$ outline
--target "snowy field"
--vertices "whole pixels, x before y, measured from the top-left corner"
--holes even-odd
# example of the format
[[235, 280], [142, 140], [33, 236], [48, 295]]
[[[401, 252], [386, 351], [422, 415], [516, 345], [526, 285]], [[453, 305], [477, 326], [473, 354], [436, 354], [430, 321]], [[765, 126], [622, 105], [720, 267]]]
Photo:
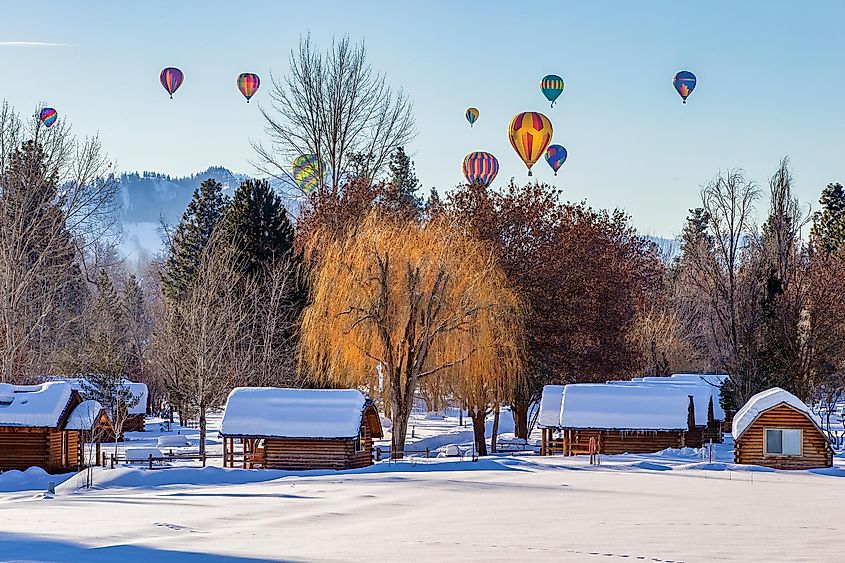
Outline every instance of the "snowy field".
[[[834, 469], [809, 472], [783, 472], [733, 466], [729, 442], [709, 452], [687, 449], [644, 455], [605, 456], [600, 467], [590, 466], [584, 458], [539, 457], [530, 452], [510, 452], [473, 462], [468, 458], [413, 459], [397, 463], [384, 461], [370, 468], [345, 472], [292, 472], [195, 467], [196, 463], [165, 469], [118, 468], [94, 471], [94, 490], [81, 489], [81, 476], [48, 476], [35, 470], [0, 474], [0, 560], [47, 561], [176, 561], [199, 562], [419, 560], [527, 561], [707, 561], [841, 561], [845, 555], [845, 459], [837, 458]], [[459, 427], [456, 418], [414, 414], [412, 449], [433, 450], [448, 444], [467, 444], [472, 436], [469, 426]], [[147, 433], [129, 434], [128, 446], [153, 446], [161, 433], [158, 422], [150, 421]], [[511, 417], [504, 412], [500, 427], [510, 431]], [[48, 480], [58, 484], [54, 495], [45, 492]], [[180, 430], [188, 435], [194, 449], [197, 430]]]

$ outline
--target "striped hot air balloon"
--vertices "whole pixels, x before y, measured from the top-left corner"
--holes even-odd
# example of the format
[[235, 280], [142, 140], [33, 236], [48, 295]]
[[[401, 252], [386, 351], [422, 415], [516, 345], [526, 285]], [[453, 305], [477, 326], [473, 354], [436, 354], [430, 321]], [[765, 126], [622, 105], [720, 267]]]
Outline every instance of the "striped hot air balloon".
[[465, 117], [472, 127], [479, 116], [479, 109], [471, 107], [466, 110]]
[[554, 75], [547, 75], [540, 81], [540, 88], [545, 97], [551, 102], [551, 107], [553, 107], [556, 100], [564, 90], [564, 81], [560, 76]]
[[499, 165], [497, 160], [494, 155], [481, 151], [468, 153], [463, 161], [462, 170], [464, 176], [469, 184], [479, 184], [487, 187], [494, 181], [499, 169]]
[[171, 67], [167, 67], [160, 72], [160, 81], [162, 85], [169, 94], [171, 99], [176, 91], [181, 85], [184, 79], [182, 71], [177, 68]]
[[49, 107], [44, 107], [39, 113], [39, 118], [42, 123], [48, 128], [52, 126], [56, 122], [58, 115], [57, 111], [53, 108]]
[[546, 152], [546, 159], [549, 165], [554, 171], [555, 177], [562, 164], [566, 161], [567, 155], [566, 149], [562, 146], [557, 144], [554, 144], [549, 146]]
[[311, 154], [309, 155], [302, 155], [296, 158], [293, 163], [293, 175], [297, 184], [302, 191], [307, 194], [314, 190], [318, 185], [320, 181], [319, 170], [319, 162], [316, 155]]
[[673, 85], [685, 104], [687, 98], [693, 91], [697, 82], [696, 76], [692, 72], [686, 71], [680, 71], [673, 77]]
[[249, 103], [250, 99], [256, 92], [259, 87], [260, 81], [258, 75], [251, 73], [241, 73], [237, 79], [237, 86], [246, 99], [247, 103]]
[[510, 143], [519, 156], [528, 168], [528, 176], [532, 175], [531, 168], [544, 154], [552, 139], [553, 129], [550, 120], [544, 115], [537, 112], [523, 112], [518, 114], [511, 120], [508, 131]]

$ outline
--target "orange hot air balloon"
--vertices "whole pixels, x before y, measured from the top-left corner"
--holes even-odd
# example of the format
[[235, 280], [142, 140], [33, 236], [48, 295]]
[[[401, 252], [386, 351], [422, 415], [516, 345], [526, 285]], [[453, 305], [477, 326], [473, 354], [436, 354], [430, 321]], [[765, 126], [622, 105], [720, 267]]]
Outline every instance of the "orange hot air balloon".
[[528, 168], [528, 175], [532, 176], [531, 168], [545, 153], [552, 139], [553, 129], [551, 122], [545, 115], [537, 112], [523, 112], [518, 114], [511, 120], [508, 132], [511, 145]]

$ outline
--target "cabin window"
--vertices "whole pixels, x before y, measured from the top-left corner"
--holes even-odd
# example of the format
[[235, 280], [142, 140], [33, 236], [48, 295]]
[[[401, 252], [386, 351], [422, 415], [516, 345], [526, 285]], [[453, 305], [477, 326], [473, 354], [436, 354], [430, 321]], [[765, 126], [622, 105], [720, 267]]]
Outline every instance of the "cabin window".
[[362, 424], [359, 433], [358, 437], [354, 440], [355, 448], [355, 452], [359, 452], [363, 451], [363, 447], [365, 436], [366, 430], [365, 425]]
[[801, 455], [801, 449], [802, 437], [800, 429], [766, 429], [765, 434], [765, 453], [771, 455], [782, 455], [786, 456], [793, 455]]

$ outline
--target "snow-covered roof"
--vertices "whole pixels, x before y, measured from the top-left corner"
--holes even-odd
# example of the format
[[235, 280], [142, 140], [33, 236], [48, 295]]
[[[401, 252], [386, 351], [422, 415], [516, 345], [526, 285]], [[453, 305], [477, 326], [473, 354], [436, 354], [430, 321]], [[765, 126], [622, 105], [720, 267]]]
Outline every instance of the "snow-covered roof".
[[82, 430], [89, 431], [93, 429], [96, 424], [98, 418], [103, 411], [103, 407], [98, 401], [92, 400], [87, 400], [80, 403], [71, 413], [65, 426], [65, 430]]
[[540, 403], [540, 410], [538, 415], [537, 424], [541, 427], [548, 427], [555, 428], [560, 426], [560, 415], [562, 399], [564, 389], [564, 385], [544, 385]]
[[705, 383], [716, 386], [721, 386], [726, 381], [730, 379], [729, 374], [708, 374], [686, 373], [677, 373], [670, 376], [673, 379], [680, 379], [694, 381], [702, 381]]
[[732, 432], [734, 441], [741, 437], [759, 415], [768, 410], [781, 404], [785, 404], [804, 414], [821, 430], [818, 420], [806, 404], [793, 394], [779, 387], [775, 387], [756, 394], [735, 414], [732, 424]]
[[[145, 383], [132, 382], [123, 377], [123, 384], [128, 387], [133, 397], [138, 398], [138, 401], [131, 407], [127, 410], [129, 415], [142, 415], [146, 414], [146, 408], [148, 397], [148, 389]], [[78, 376], [68, 377], [59, 376], [49, 378], [53, 381], [62, 381], [70, 383], [74, 390], [78, 391], [85, 397], [85, 386], [87, 382], [87, 378], [83, 375]]]
[[7, 384], [0, 384], [0, 426], [7, 427], [43, 427], [50, 428], [57, 427], [63, 414], [67, 408], [73, 391], [71, 385], [65, 382], [50, 382], [39, 385], [27, 386], [18, 386]]
[[640, 381], [646, 383], [651, 383], [675, 385], [694, 385], [702, 387], [708, 390], [713, 401], [714, 419], [718, 421], [724, 421], [726, 418], [726, 414], [721, 404], [721, 385], [729, 376], [722, 374], [712, 374], [708, 375], [696, 374], [675, 374], [670, 377], [658, 377], [652, 376], [641, 378]]
[[659, 383], [643, 381], [629, 381], [619, 380], [617, 381], [608, 381], [607, 384], [629, 387], [646, 387], [658, 385], [657, 386], [678, 388], [693, 398], [695, 423], [696, 426], [706, 426], [709, 422], [708, 416], [709, 406], [712, 400], [711, 391], [707, 387], [690, 382], [682, 382], [673, 384], [668, 383]]
[[364, 410], [368, 403], [367, 398], [360, 391], [352, 389], [328, 390], [307, 389], [242, 387], [235, 389], [229, 394], [220, 432], [224, 436], [253, 436], [287, 438], [353, 438], [359, 435]]
[[684, 390], [673, 386], [630, 386], [599, 384], [573, 384], [565, 386], [560, 415], [560, 427], [567, 428], [628, 430], [686, 430], [688, 426], [689, 396]]

